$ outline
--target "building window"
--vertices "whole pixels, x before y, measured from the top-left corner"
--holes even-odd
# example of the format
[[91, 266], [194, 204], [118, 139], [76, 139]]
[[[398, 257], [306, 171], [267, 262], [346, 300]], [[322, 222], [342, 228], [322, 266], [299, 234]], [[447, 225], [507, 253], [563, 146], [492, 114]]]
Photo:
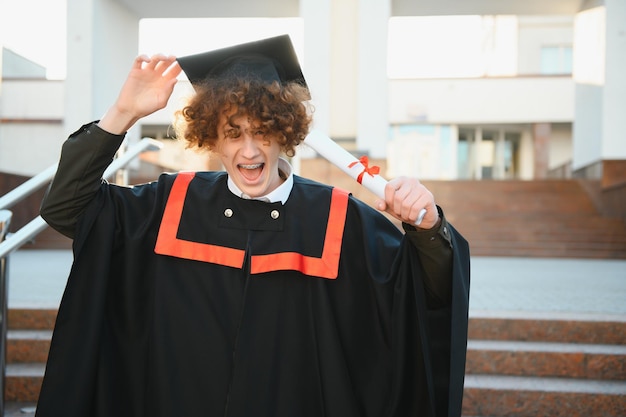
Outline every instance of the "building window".
[[540, 72], [545, 75], [562, 74], [572, 74], [573, 60], [572, 47], [569, 45], [557, 45], [555, 46], [543, 46], [541, 49], [541, 65]]

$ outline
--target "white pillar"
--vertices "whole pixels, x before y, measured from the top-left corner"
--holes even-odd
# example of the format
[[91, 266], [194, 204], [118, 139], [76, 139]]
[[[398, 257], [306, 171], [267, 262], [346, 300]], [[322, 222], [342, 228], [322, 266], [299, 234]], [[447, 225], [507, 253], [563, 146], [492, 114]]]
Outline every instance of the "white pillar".
[[67, 65], [65, 85], [65, 129], [69, 134], [83, 124], [94, 118], [93, 105], [93, 90], [95, 86], [93, 80], [93, 56], [94, 52], [93, 39], [95, 37], [93, 20], [95, 0], [67, 0]]
[[[575, 118], [573, 136], [573, 170], [579, 170], [585, 167], [588, 173], [594, 172], [593, 176], [602, 175], [602, 160], [626, 160], [626, 142], [623, 135], [626, 130], [626, 81], [624, 77], [626, 70], [626, 2], [622, 0], [604, 0], [604, 6], [583, 11], [577, 17], [575, 50], [578, 54], [574, 71], [576, 86]], [[597, 41], [591, 44], [592, 39]]]
[[331, 105], [330, 126], [332, 137], [337, 138], [354, 139], [357, 135], [357, 79], [358, 69], [359, 19], [358, 15], [359, 5], [359, 0], [342, 0], [332, 2], [331, 16], [331, 66], [330, 70], [331, 94]]
[[386, 59], [387, 53], [387, 33], [388, 23], [391, 13], [391, 0], [359, 0], [359, 31], [358, 60], [358, 114], [357, 145], [358, 149], [369, 149], [371, 158], [382, 158], [386, 156], [386, 147], [389, 133], [388, 110], [388, 84]]
[[474, 147], [474, 152], [472, 155], [472, 162], [471, 166], [473, 167], [474, 171], [473, 179], [479, 180], [482, 179], [482, 155], [483, 149], [482, 144], [483, 134], [482, 127], [476, 127], [475, 129], [473, 145]]
[[505, 133], [504, 129], [500, 128], [497, 132], [494, 138], [494, 155], [493, 178], [496, 179], [505, 179]]
[[300, 0], [300, 15], [304, 20], [304, 59], [302, 64], [303, 72], [312, 95], [312, 103], [315, 107], [314, 120], [314, 128], [328, 134], [330, 126], [330, 109], [331, 93], [330, 89], [331, 41], [330, 23], [331, 15], [331, 0]]
[[606, 52], [605, 81], [603, 103], [603, 133], [601, 153], [602, 159], [626, 159], [626, 32], [626, 0], [605, 0], [606, 8]]
[[137, 53], [138, 35], [138, 18], [119, 3], [109, 0], [67, 0], [67, 75], [65, 85], [65, 129], [69, 134], [85, 123], [100, 118], [116, 98]]

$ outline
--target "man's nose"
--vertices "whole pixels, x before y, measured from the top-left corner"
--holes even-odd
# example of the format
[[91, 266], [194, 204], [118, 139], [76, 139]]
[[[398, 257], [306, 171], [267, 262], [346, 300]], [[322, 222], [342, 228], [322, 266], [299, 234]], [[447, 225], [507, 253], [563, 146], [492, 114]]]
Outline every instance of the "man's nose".
[[253, 158], [257, 156], [259, 151], [257, 143], [251, 135], [245, 132], [242, 145], [242, 150], [243, 156], [249, 158]]

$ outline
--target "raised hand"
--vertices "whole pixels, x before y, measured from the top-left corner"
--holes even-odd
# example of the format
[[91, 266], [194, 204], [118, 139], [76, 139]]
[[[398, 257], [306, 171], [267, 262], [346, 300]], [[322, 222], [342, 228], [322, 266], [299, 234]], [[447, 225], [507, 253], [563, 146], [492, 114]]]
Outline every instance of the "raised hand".
[[98, 124], [101, 128], [111, 133], [120, 134], [128, 130], [137, 120], [165, 107], [171, 95], [181, 69], [174, 56], [168, 56], [159, 54], [151, 57], [142, 54], [136, 58], [116, 101]]

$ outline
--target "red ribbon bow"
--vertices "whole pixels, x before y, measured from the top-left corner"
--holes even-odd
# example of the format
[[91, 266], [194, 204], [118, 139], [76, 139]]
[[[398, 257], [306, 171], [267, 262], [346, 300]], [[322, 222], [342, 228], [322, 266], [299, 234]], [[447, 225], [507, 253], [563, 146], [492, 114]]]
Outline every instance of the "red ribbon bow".
[[364, 166], [364, 170], [357, 176], [357, 181], [360, 185], [362, 182], [363, 175], [366, 173], [373, 177], [375, 175], [379, 174], [380, 170], [381, 169], [377, 166], [368, 167], [369, 162], [368, 157], [364, 155], [357, 161], [350, 163], [348, 167], [351, 168], [355, 165], [360, 162]]

